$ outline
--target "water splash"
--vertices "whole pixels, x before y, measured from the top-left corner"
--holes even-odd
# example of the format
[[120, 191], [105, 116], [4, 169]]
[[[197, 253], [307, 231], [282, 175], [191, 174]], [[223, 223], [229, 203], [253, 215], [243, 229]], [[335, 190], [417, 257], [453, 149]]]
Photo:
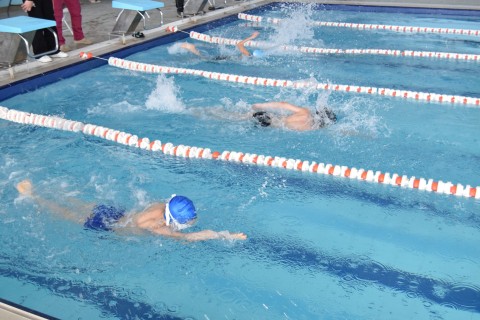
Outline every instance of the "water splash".
[[234, 103], [231, 99], [227, 97], [224, 97], [220, 99], [221, 103], [226, 110], [234, 111], [237, 112], [241, 111], [245, 111], [245, 112], [249, 110], [250, 106], [247, 102], [242, 100], [242, 99], [239, 100]]
[[141, 110], [142, 109], [140, 105], [135, 105], [125, 100], [120, 102], [106, 106], [104, 105], [99, 105], [87, 109], [87, 113], [88, 115], [95, 114], [93, 115], [111, 114], [112, 112], [117, 113], [128, 113], [137, 112]]
[[175, 85], [174, 78], [168, 78], [164, 75], [159, 75], [157, 79], [156, 87], [149, 95], [145, 104], [146, 108], [150, 110], [158, 110], [171, 113], [176, 113], [185, 111], [185, 106], [179, 97], [180, 93], [179, 87]]
[[258, 194], [255, 194], [251, 196], [249, 200], [245, 203], [241, 205], [239, 209], [242, 211], [249, 207], [260, 198], [267, 198], [268, 194], [267, 190], [269, 187], [269, 181], [268, 177], [265, 177], [263, 182], [259, 188], [258, 186]]
[[309, 25], [312, 21], [311, 17], [313, 12], [312, 4], [295, 7], [292, 11], [291, 7], [288, 12], [289, 16], [283, 19], [281, 24], [275, 25], [275, 33], [270, 37], [270, 41], [275, 45], [290, 44], [301, 42], [311, 43], [313, 41], [317, 42], [319, 41], [314, 39], [314, 29]]
[[369, 99], [364, 97], [355, 97], [347, 101], [336, 103], [333, 108], [337, 114], [340, 114], [339, 120], [333, 128], [338, 138], [348, 136], [363, 136], [373, 138], [378, 137], [380, 134], [386, 137], [391, 133], [381, 117], [376, 114], [376, 109], [380, 107]]
[[146, 191], [138, 188], [135, 188], [132, 183], [130, 186], [130, 187], [132, 190], [132, 194], [136, 200], [136, 203], [138, 203], [138, 206], [141, 207], [146, 207], [150, 202], [150, 200]]
[[311, 85], [301, 90], [293, 91], [289, 89], [283, 89], [278, 92], [273, 98], [278, 101], [284, 100], [302, 107], [310, 107], [314, 111], [322, 106], [329, 106], [329, 98], [331, 94], [331, 91], [319, 91], [316, 87], [319, 82], [312, 75], [307, 79], [301, 79], [298, 81], [304, 83], [308, 83]]
[[202, 119], [226, 120], [232, 123], [245, 120], [245, 115], [250, 109], [250, 105], [246, 102], [241, 99], [235, 102], [228, 97], [220, 98], [220, 103], [213, 106], [201, 107], [193, 107], [186, 109], [189, 113]]
[[189, 52], [181, 47], [183, 41], [178, 41], [180, 42], [176, 42], [172, 45], [167, 48], [168, 53], [171, 55], [186, 54]]
[[117, 180], [111, 176], [102, 177], [102, 174], [95, 174], [90, 176], [90, 179], [86, 185], [89, 189], [95, 190], [95, 197], [98, 199], [110, 201], [114, 203], [115, 201], [117, 192], [115, 190], [117, 189], [114, 187], [117, 183]]

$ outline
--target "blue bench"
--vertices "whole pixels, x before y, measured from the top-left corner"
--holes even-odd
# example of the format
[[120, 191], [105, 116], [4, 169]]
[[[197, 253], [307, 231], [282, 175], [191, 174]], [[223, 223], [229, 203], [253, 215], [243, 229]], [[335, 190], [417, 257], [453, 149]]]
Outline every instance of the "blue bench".
[[[163, 24], [163, 13], [160, 9], [164, 7], [164, 3], [162, 2], [150, 0], [112, 0], [112, 8], [121, 9], [121, 11], [116, 19], [116, 23], [111, 34], [117, 34], [124, 35], [127, 33], [133, 32], [136, 28], [141, 19], [143, 22], [143, 28], [146, 29], [146, 18], [150, 18], [146, 11], [155, 9], [159, 11], [161, 19], [161, 24]], [[134, 12], [134, 16], [129, 15], [130, 12]]]
[[[34, 58], [48, 54], [52, 54], [58, 51], [58, 38], [56, 32], [51, 28], [56, 26], [55, 20], [49, 20], [36, 18], [25, 16], [18, 16], [4, 19], [0, 19], [0, 33], [5, 33], [12, 36], [0, 48], [0, 57], [4, 57], [8, 58], [5, 62], [11, 63], [15, 61], [20, 48], [20, 40], [13, 36], [17, 35], [23, 41], [27, 55]], [[47, 29], [54, 35], [56, 46], [54, 50], [35, 55], [30, 52], [30, 46], [36, 30]]]
[[42, 29], [54, 27], [56, 26], [56, 22], [53, 20], [49, 20], [36, 18], [25, 16], [18, 16], [4, 19], [0, 19], [0, 32], [21, 34]]

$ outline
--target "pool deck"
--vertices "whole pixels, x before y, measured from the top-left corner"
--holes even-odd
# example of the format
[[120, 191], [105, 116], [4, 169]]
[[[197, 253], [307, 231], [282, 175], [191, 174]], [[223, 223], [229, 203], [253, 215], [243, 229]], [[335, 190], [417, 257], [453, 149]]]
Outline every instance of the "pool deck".
[[[122, 39], [117, 37], [110, 39], [110, 32], [114, 26], [119, 10], [112, 8], [112, 0], [103, 0], [99, 3], [93, 5], [86, 0], [82, 0], [83, 29], [86, 37], [94, 41], [93, 45], [77, 47], [73, 44], [73, 39], [70, 33], [65, 28], [64, 33], [67, 43], [72, 49], [69, 53], [69, 58], [56, 59], [52, 62], [44, 64], [37, 61], [31, 61], [13, 66], [11, 70], [4, 68], [0, 70], [0, 86], [5, 86], [17, 81], [41, 74], [78, 62], [80, 52], [90, 52], [96, 56], [138, 44], [144, 41], [167, 34], [166, 27], [171, 26], [176, 26], [180, 29], [188, 28], [200, 24], [215, 20], [266, 4], [274, 2], [270, 0], [259, 0], [243, 1], [227, 0], [226, 4], [220, 0], [216, 0], [216, 6], [225, 8], [209, 11], [205, 14], [182, 19], [177, 17], [174, 1], [165, 2], [165, 6], [162, 10], [164, 14], [164, 25], [158, 28], [142, 31], [146, 38], [140, 39], [127, 35], [125, 44], [122, 43]], [[372, 1], [362, 0], [352, 1], [348, 0], [324, 1], [288, 1], [292, 2], [312, 2], [330, 4], [359, 5], [429, 8], [480, 10], [480, 0], [456, 0], [454, 4], [449, 0], [415, 0], [399, 2], [395, 0]], [[9, 319], [13, 320], [24, 319], [46, 319], [40, 315], [36, 315], [25, 310], [21, 310], [7, 304], [0, 303], [0, 319]], [[25, 15], [19, 7], [11, 7], [10, 16]], [[0, 8], [0, 19], [7, 17], [6, 8]], [[140, 23], [138, 30], [143, 29]], [[13, 79], [11, 71], [13, 71]]]
[[23, 310], [13, 305], [10, 305], [6, 303], [0, 302], [0, 319], [5, 320], [47, 320], [51, 317], [41, 315], [39, 314], [34, 314], [34, 313], [27, 310]]
[[[167, 34], [166, 27], [176, 25], [179, 29], [191, 27], [260, 6], [275, 1], [267, 0], [251, 0], [247, 1], [223, 0], [216, 0], [215, 4], [217, 8], [224, 7], [224, 8], [210, 11], [206, 9], [206, 14], [180, 19], [177, 15], [174, 1], [164, 1], [165, 6], [162, 10], [164, 14], [164, 26], [144, 31], [140, 23], [137, 29], [145, 34], [145, 38], [138, 39], [126, 34], [124, 45], [121, 37], [111, 37], [110, 33], [115, 25], [115, 20], [120, 10], [112, 8], [112, 0], [103, 0], [99, 3], [93, 5], [87, 0], [81, 0], [82, 6], [83, 28], [86, 38], [91, 39], [95, 44], [87, 46], [77, 46], [73, 44], [73, 37], [65, 27], [64, 34], [68, 46], [73, 50], [69, 52], [69, 58], [56, 58], [53, 62], [45, 63], [31, 60], [27, 63], [18, 64], [11, 67], [0, 69], [0, 87], [37, 75], [78, 62], [80, 52], [90, 52], [96, 56], [138, 44], [144, 41]], [[290, 2], [310, 2], [330, 4], [339, 4], [406, 7], [480, 10], [480, 0], [456, 0], [454, 4], [448, 0], [405, 0], [400, 3], [394, 0], [373, 1], [363, 0], [352, 1], [348, 0], [328, 0], [324, 1], [316, 0], [299, 1], [295, 0]], [[26, 15], [17, 5], [10, 8], [10, 16]], [[7, 13], [5, 8], [0, 8], [0, 18], [7, 18]], [[66, 20], [70, 23], [68, 14]]]

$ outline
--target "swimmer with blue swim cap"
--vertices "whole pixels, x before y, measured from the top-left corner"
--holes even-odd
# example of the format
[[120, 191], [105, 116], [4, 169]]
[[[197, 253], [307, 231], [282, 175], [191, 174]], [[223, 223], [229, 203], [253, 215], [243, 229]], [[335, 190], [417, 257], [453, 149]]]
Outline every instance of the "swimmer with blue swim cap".
[[[242, 40], [236, 45], [242, 55], [243, 56], [261, 58], [267, 56], [267, 51], [261, 49], [257, 49], [250, 53], [245, 47], [246, 42], [250, 41], [256, 38], [259, 34], [259, 32], [254, 32], [248, 37]], [[185, 42], [180, 45], [180, 47], [200, 57], [204, 57], [194, 44], [189, 43]], [[217, 56], [209, 59], [214, 60], [225, 60], [230, 57], [224, 56]]]
[[258, 49], [253, 51], [253, 54], [248, 51], [245, 47], [245, 43], [254, 39], [259, 35], [259, 31], [255, 31], [248, 37], [242, 40], [236, 45], [239, 50], [242, 54], [244, 56], [245, 56], [264, 57], [265, 55], [265, 51]]
[[195, 206], [192, 201], [186, 197], [182, 196], [172, 195], [171, 199], [166, 203], [165, 212], [165, 221], [167, 226], [173, 225], [175, 229], [180, 230], [184, 229], [190, 226], [190, 222], [197, 218]]
[[266, 56], [266, 52], [265, 51], [260, 49], [257, 49], [252, 52], [252, 56], [258, 58], [262, 58]]
[[17, 184], [16, 188], [22, 196], [31, 198], [39, 205], [51, 212], [61, 217], [78, 223], [83, 225], [85, 229], [100, 231], [114, 231], [120, 234], [137, 234], [142, 231], [147, 231], [156, 235], [163, 236], [190, 241], [200, 241], [214, 239], [244, 240], [248, 237], [242, 233], [230, 233], [226, 231], [217, 232], [212, 230], [206, 230], [188, 233], [184, 233], [180, 231], [193, 225], [197, 217], [196, 209], [192, 201], [188, 197], [177, 195], [173, 195], [168, 201], [153, 203], [141, 212], [125, 213], [124, 209], [114, 207], [114, 206], [102, 204], [83, 204], [80, 200], [70, 201], [66, 199], [65, 203], [70, 202], [70, 206], [65, 206], [59, 203], [45, 199], [34, 193], [31, 181], [25, 180]]

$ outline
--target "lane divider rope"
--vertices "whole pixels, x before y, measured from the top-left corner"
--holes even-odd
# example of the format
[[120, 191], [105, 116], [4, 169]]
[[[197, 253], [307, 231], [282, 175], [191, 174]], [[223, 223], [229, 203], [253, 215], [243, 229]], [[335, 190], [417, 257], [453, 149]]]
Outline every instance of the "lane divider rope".
[[[468, 54], [444, 52], [415, 51], [409, 50], [377, 49], [347, 49], [325, 48], [320, 48], [300, 46], [283, 45], [273, 47], [276, 49], [287, 51], [316, 54], [332, 54], [355, 55], [377, 55], [401, 57], [429, 58], [446, 59], [461, 61], [469, 61], [480, 62], [480, 55], [474, 54]], [[189, 33], [190, 38], [200, 41], [215, 44], [222, 44], [234, 46], [238, 44], [241, 40], [237, 39], [233, 39], [207, 35], [193, 31]], [[244, 45], [252, 47], [268, 48], [269, 44], [264, 42], [252, 41], [248, 41]]]
[[308, 81], [295, 81], [245, 76], [192, 69], [163, 66], [149, 64], [131, 61], [113, 57], [108, 58], [109, 65], [119, 68], [126, 69], [133, 71], [149, 73], [177, 74], [181, 74], [198, 76], [214, 80], [231, 82], [254, 85], [263, 86], [281, 87], [299, 89], [312, 88], [318, 90], [325, 90], [377, 95], [395, 98], [409, 99], [419, 101], [449, 104], [458, 104], [468, 106], [480, 107], [480, 98], [432, 93], [410, 91], [385, 88], [366, 87], [362, 86], [333, 84], [329, 83], [320, 83]]
[[[424, 33], [447, 34], [474, 36], [480, 36], [480, 30], [474, 29], [441, 28], [429, 27], [407, 26], [372, 24], [367, 24], [344, 22], [313, 21], [309, 23], [310, 26], [329, 27], [336, 27], [349, 28], [366, 31], [375, 30], [381, 30], [405, 33]], [[238, 19], [260, 23], [261, 22], [265, 22], [273, 24], [281, 24], [284, 19], [272, 18], [266, 18], [259, 16], [242, 13], [238, 13]]]
[[265, 166], [333, 176], [371, 182], [375, 182], [388, 185], [462, 197], [480, 199], [480, 186], [474, 187], [468, 185], [454, 184], [450, 182], [436, 181], [432, 179], [418, 178], [414, 176], [409, 177], [405, 175], [393, 174], [370, 170], [351, 168], [345, 166], [305, 161], [297, 159], [288, 159], [283, 157], [262, 155], [232, 151], [212, 151], [208, 148], [194, 147], [183, 145], [176, 146], [171, 143], [162, 144], [160, 140], [151, 140], [117, 130], [91, 124], [87, 124], [54, 116], [48, 116], [24, 112], [0, 106], [0, 118], [9, 121], [22, 124], [39, 126], [66, 131], [79, 132], [132, 147], [158, 152], [178, 157], [219, 160], [249, 165]]

